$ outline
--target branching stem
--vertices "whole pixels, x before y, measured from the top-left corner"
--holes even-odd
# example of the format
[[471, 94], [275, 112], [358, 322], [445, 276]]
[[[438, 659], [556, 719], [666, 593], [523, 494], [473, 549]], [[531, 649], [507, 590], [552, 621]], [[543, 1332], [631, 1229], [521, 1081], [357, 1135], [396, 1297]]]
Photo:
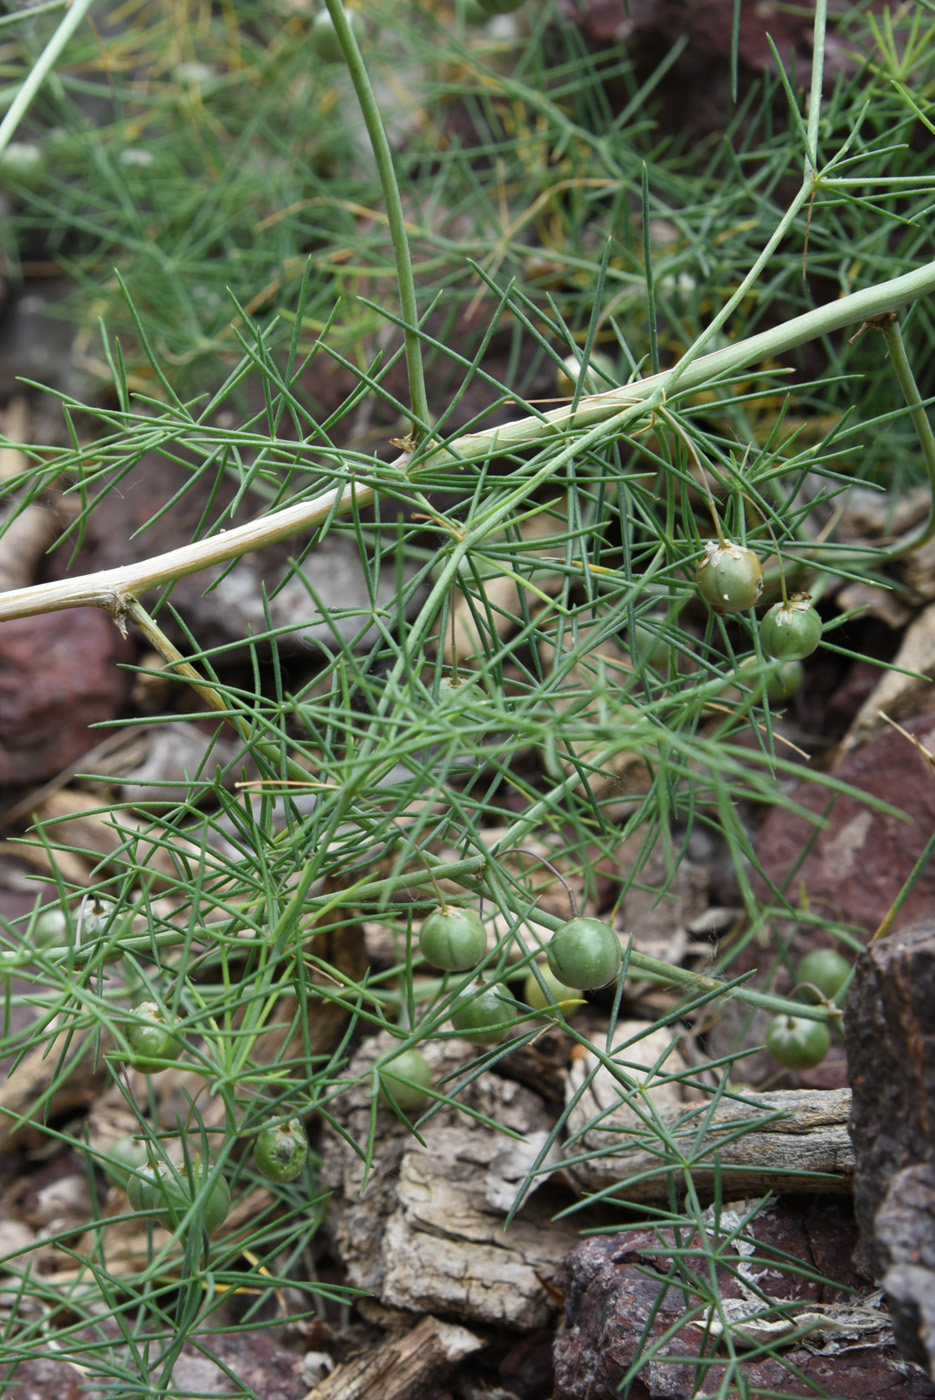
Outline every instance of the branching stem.
[[[540, 446], [549, 441], [568, 443], [598, 425], [606, 424], [608, 437], [620, 434], [652, 411], [653, 403], [670, 396], [675, 387], [684, 395], [820, 337], [879, 316], [935, 291], [935, 261], [877, 286], [867, 288], [695, 360], [611, 391], [582, 399], [573, 413], [565, 406], [540, 415], [525, 417], [491, 430], [464, 435], [441, 448], [430, 447], [424, 456], [403, 453], [392, 466], [404, 473], [413, 474], [426, 463], [465, 464]], [[206, 539], [127, 566], [0, 593], [0, 621], [88, 605], [114, 611], [121, 600], [297, 534], [317, 528], [332, 517], [369, 504], [376, 494], [373, 486], [356, 484], [337, 488]]]

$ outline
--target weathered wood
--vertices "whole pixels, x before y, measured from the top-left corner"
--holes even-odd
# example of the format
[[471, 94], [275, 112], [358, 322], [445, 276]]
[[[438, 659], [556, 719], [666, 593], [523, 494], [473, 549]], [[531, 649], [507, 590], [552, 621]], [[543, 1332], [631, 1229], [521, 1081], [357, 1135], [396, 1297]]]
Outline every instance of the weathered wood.
[[337, 1367], [330, 1375], [311, 1389], [305, 1400], [408, 1400], [434, 1400], [440, 1385], [457, 1364], [486, 1344], [465, 1328], [427, 1315], [409, 1332], [401, 1336], [391, 1337]]
[[[853, 1154], [847, 1132], [850, 1091], [780, 1091], [772, 1093], [744, 1092], [741, 1100], [725, 1097], [715, 1104], [711, 1094], [689, 1082], [692, 1076], [671, 1029], [620, 1020], [615, 1033], [614, 1073], [588, 1051], [577, 1051], [569, 1073], [565, 1179], [578, 1191], [587, 1194], [613, 1189], [615, 1198], [636, 1201], [666, 1200], [673, 1170], [677, 1192], [684, 1179], [684, 1162], [689, 1162], [694, 1188], [703, 1194], [711, 1194], [719, 1177], [732, 1194], [752, 1191], [850, 1191], [853, 1179]], [[666, 1136], [674, 1136], [674, 1146], [667, 1149]], [[820, 1179], [797, 1173], [823, 1173]]]
[[[520, 1143], [459, 1110], [445, 1107], [418, 1128], [420, 1140], [386, 1108], [379, 1109], [373, 1166], [365, 1182], [363, 1164], [349, 1143], [366, 1143], [370, 1126], [370, 1092], [368, 1080], [336, 1101], [332, 1110], [347, 1137], [329, 1131], [323, 1144], [323, 1184], [332, 1191], [329, 1209], [349, 1283], [370, 1292], [386, 1307], [441, 1315], [490, 1326], [530, 1329], [547, 1324], [556, 1308], [544, 1284], [579, 1236], [574, 1224], [551, 1219], [559, 1205], [552, 1188], [531, 1195], [507, 1232], [503, 1220], [555, 1117], [533, 1091], [488, 1071], [458, 1089], [457, 1073], [477, 1055], [464, 1041], [426, 1042], [422, 1048], [445, 1092], [525, 1139]], [[391, 1045], [390, 1037], [380, 1036], [366, 1043], [355, 1057], [350, 1074], [363, 1074]]]
[[636, 1097], [643, 1119], [625, 1102], [566, 1149], [570, 1159], [561, 1173], [576, 1189], [587, 1194], [611, 1190], [617, 1200], [656, 1201], [668, 1198], [670, 1176], [674, 1172], [677, 1191], [684, 1179], [683, 1159], [689, 1163], [693, 1185], [702, 1196], [714, 1193], [718, 1181], [723, 1192], [737, 1195], [766, 1190], [777, 1192], [851, 1192], [854, 1178], [854, 1156], [847, 1130], [851, 1101], [850, 1090], [796, 1090], [767, 1093], [745, 1093], [742, 1101], [723, 1099], [712, 1112], [710, 1102], [692, 1105], [664, 1104], [653, 1110], [665, 1132], [674, 1136], [678, 1154], [666, 1151], [664, 1140], [647, 1106]]

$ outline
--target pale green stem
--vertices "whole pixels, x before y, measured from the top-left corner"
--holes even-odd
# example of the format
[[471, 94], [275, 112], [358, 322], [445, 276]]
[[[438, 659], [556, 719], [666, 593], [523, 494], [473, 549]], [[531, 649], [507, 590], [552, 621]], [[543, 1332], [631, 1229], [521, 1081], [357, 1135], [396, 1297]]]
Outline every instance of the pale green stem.
[[0, 152], [5, 150], [16, 131], [22, 119], [49, 73], [56, 63], [68, 41], [84, 19], [91, 7], [93, 0], [73, 0], [71, 7], [67, 10], [53, 35], [14, 98], [0, 125]]
[[909, 410], [911, 420], [918, 436], [930, 489], [929, 518], [924, 528], [889, 553], [890, 560], [900, 558], [924, 544], [935, 536], [935, 437], [906, 352], [898, 318], [893, 314], [879, 318], [878, 324], [870, 323], [883, 335], [897, 379]]
[[393, 157], [376, 98], [354, 33], [341, 0], [325, 0], [345, 57], [371, 144], [381, 183], [394, 254], [404, 331], [404, 341], [413, 416], [413, 437], [416, 442], [431, 423], [424, 379], [421, 342], [418, 333], [419, 315], [407, 231]]
[[[864, 322], [935, 291], [935, 261], [878, 286], [867, 288], [695, 360], [683, 373], [680, 366], [611, 391], [583, 399], [572, 414], [566, 407], [519, 419], [485, 432], [464, 435], [442, 448], [432, 449], [417, 463], [468, 463], [556, 442], [570, 445], [574, 435], [604, 423], [609, 433], [621, 431], [641, 412], [648, 417], [652, 402], [669, 394], [676, 378], [680, 395], [690, 393], [809, 341]], [[198, 542], [127, 566], [0, 593], [0, 621], [88, 605], [103, 607], [116, 616], [131, 596], [321, 525], [336, 514], [346, 514], [356, 505], [362, 507], [374, 500], [375, 488], [357, 484], [335, 489]], [[411, 454], [404, 453], [392, 464], [404, 480], [412, 479]]]

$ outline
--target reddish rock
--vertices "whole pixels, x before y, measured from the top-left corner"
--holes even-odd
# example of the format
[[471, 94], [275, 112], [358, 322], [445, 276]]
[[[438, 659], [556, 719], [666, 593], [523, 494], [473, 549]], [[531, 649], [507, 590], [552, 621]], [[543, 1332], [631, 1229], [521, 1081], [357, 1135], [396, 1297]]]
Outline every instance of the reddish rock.
[[302, 1356], [286, 1348], [269, 1331], [255, 1329], [241, 1333], [218, 1334], [207, 1339], [207, 1344], [197, 1349], [187, 1343], [173, 1370], [173, 1382], [179, 1394], [228, 1396], [232, 1394], [231, 1383], [222, 1366], [236, 1375], [246, 1394], [262, 1396], [264, 1400], [304, 1400], [309, 1394], [309, 1384]]
[[[803, 782], [791, 793], [792, 801], [828, 820], [797, 874], [788, 898], [797, 903], [801, 890], [808, 904], [841, 921], [873, 933], [914, 867], [935, 824], [935, 779], [930, 764], [904, 734], [887, 726], [859, 750], [846, 756], [832, 771], [832, 777], [904, 811], [910, 820], [876, 812], [856, 797], [835, 794], [813, 782]], [[757, 854], [767, 877], [780, 887], [814, 833], [814, 825], [777, 807], [766, 820], [757, 842]], [[899, 915], [897, 927], [907, 927], [929, 915], [935, 899], [935, 863], [929, 862]], [[903, 727], [925, 748], [935, 753], [935, 718], [928, 716], [907, 721]], [[758, 892], [766, 900], [773, 898], [761, 882]]]
[[859, 958], [845, 1008], [845, 1022], [853, 1091], [850, 1131], [856, 1158], [855, 1202], [857, 1218], [868, 1257], [889, 1298], [897, 1341], [906, 1356], [935, 1375], [935, 1139], [931, 1128], [935, 1117], [935, 1019], [931, 1013], [935, 992], [935, 925], [931, 921], [872, 943]]
[[[555, 1400], [615, 1400], [625, 1375], [630, 1373], [629, 1400], [686, 1400], [700, 1390], [715, 1394], [726, 1379], [726, 1352], [704, 1342], [704, 1329], [678, 1323], [690, 1310], [703, 1314], [709, 1268], [706, 1258], [683, 1253], [680, 1267], [671, 1252], [674, 1242], [672, 1230], [645, 1230], [619, 1236], [591, 1238], [579, 1245], [563, 1263], [554, 1282], [566, 1291], [566, 1327], [555, 1343]], [[718, 1249], [727, 1266], [717, 1268], [719, 1291], [725, 1300], [742, 1296], [739, 1279], [748, 1268], [758, 1290], [775, 1299], [823, 1305], [858, 1302], [846, 1289], [867, 1284], [850, 1261], [855, 1241], [854, 1221], [838, 1201], [803, 1202], [787, 1197], [766, 1208], [744, 1232], [758, 1241], [756, 1256], [739, 1257], [722, 1235]], [[857, 1338], [856, 1344], [806, 1347], [799, 1341], [769, 1358], [755, 1352], [738, 1363], [743, 1378], [728, 1384], [727, 1393], [829, 1394], [855, 1400], [931, 1400], [935, 1393], [922, 1373], [908, 1371], [885, 1330], [886, 1314], [881, 1314], [881, 1328]], [[839, 1261], [838, 1288], [818, 1283], [819, 1262]], [[685, 1231], [679, 1241], [681, 1252], [700, 1245]]]
[[101, 735], [89, 730], [90, 725], [115, 719], [125, 699], [129, 676], [117, 664], [132, 658], [132, 646], [123, 639], [110, 616], [92, 607], [59, 612], [0, 623], [0, 784], [30, 784], [51, 778], [99, 742]]

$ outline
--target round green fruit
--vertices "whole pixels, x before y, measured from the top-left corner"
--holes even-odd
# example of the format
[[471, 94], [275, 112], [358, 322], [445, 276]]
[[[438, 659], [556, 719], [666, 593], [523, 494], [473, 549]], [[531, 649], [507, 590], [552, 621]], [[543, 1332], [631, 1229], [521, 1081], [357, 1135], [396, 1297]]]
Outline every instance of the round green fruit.
[[140, 1139], [128, 1135], [115, 1140], [107, 1150], [107, 1156], [101, 1163], [104, 1173], [113, 1184], [125, 1190], [132, 1175], [147, 1165], [148, 1159], [146, 1144]]
[[32, 939], [34, 947], [42, 949], [69, 947], [73, 934], [73, 926], [66, 910], [61, 905], [49, 905], [41, 911], [34, 925]]
[[766, 1035], [766, 1047], [776, 1062], [786, 1068], [799, 1071], [813, 1068], [823, 1061], [830, 1047], [830, 1033], [825, 1023], [783, 1013], [772, 1019]]
[[847, 981], [852, 971], [852, 965], [845, 957], [834, 949], [815, 949], [806, 955], [797, 966], [797, 983], [809, 985], [803, 987], [802, 996], [811, 1001], [818, 1001], [814, 988], [828, 999], [834, 999]]
[[10, 142], [0, 154], [0, 182], [10, 188], [32, 192], [36, 191], [42, 184], [45, 178], [47, 169], [45, 156], [40, 146], [32, 143], [20, 142]]
[[487, 951], [487, 939], [483, 922], [473, 909], [447, 907], [436, 910], [425, 919], [420, 934], [420, 948], [423, 955], [432, 966], [451, 972], [467, 971], [479, 963]]
[[[763, 667], [757, 657], [751, 654], [738, 663], [736, 674], [753, 693], [757, 700], [762, 700], [764, 693], [772, 704], [779, 704], [788, 700], [800, 689], [804, 676], [804, 669], [799, 661], [782, 662], [771, 660]], [[737, 691], [730, 687], [725, 693], [725, 699], [737, 699]]]
[[568, 987], [580, 990], [593, 990], [609, 984], [618, 976], [622, 962], [622, 954], [619, 940], [614, 930], [604, 922], [593, 918], [575, 917], [554, 934], [546, 950], [549, 967], [554, 976]]
[[[332, 19], [327, 9], [318, 11], [312, 23], [311, 40], [313, 50], [318, 57], [328, 62], [336, 62], [345, 60], [345, 55]], [[360, 19], [354, 11], [345, 10], [346, 17], [358, 41], [362, 36], [362, 28]]]
[[517, 1003], [507, 990], [497, 983], [486, 984], [479, 980], [456, 998], [451, 1015], [451, 1024], [458, 1034], [473, 1044], [481, 1046], [499, 1044], [508, 1033], [508, 1023], [513, 1021], [518, 1013]]
[[166, 1015], [155, 1002], [146, 1001], [133, 1008], [132, 1016], [136, 1019], [128, 1026], [127, 1035], [133, 1065], [143, 1073], [151, 1074], [167, 1068], [167, 1063], [178, 1059], [183, 1049]]
[[392, 1102], [404, 1112], [409, 1113], [421, 1110], [432, 1097], [427, 1091], [431, 1086], [433, 1077], [431, 1067], [425, 1057], [417, 1050], [408, 1050], [386, 1059], [376, 1066], [380, 1089], [380, 1097], [386, 1102]]
[[707, 541], [704, 555], [697, 568], [696, 575], [699, 591], [704, 600], [718, 613], [727, 614], [746, 611], [755, 606], [763, 587], [763, 568], [757, 555], [748, 548], [726, 540], [722, 542]]
[[537, 1011], [548, 1012], [553, 1015], [557, 1008], [568, 1020], [584, 1003], [578, 989], [568, 986], [556, 977], [548, 965], [538, 967], [539, 976], [548, 990], [548, 995], [544, 991], [537, 977], [530, 971], [523, 984], [523, 996], [526, 1003]]
[[254, 1162], [259, 1172], [266, 1178], [275, 1182], [286, 1183], [293, 1181], [301, 1174], [307, 1161], [309, 1149], [308, 1140], [303, 1123], [299, 1118], [293, 1118], [285, 1122], [262, 1129], [257, 1136], [254, 1148]]
[[823, 625], [819, 614], [811, 605], [809, 595], [794, 596], [788, 603], [778, 603], [771, 607], [760, 623], [760, 637], [765, 651], [778, 660], [786, 662], [800, 661], [813, 653], [821, 640]]
[[793, 697], [801, 688], [804, 678], [804, 669], [798, 660], [787, 660], [776, 664], [767, 675], [766, 694], [772, 704], [784, 703]]
[[127, 1180], [127, 1192], [132, 1208], [137, 1211], [153, 1212], [158, 1223], [168, 1230], [174, 1230], [197, 1200], [200, 1209], [198, 1218], [203, 1229], [212, 1234], [224, 1221], [229, 1213], [231, 1201], [229, 1188], [224, 1177], [217, 1175], [206, 1192], [202, 1189], [209, 1172], [197, 1157], [190, 1165], [161, 1163], [145, 1166]]

